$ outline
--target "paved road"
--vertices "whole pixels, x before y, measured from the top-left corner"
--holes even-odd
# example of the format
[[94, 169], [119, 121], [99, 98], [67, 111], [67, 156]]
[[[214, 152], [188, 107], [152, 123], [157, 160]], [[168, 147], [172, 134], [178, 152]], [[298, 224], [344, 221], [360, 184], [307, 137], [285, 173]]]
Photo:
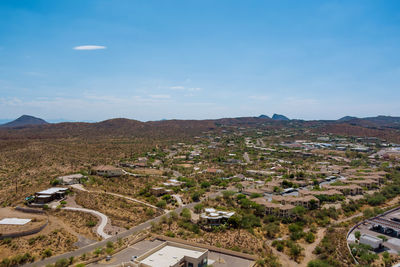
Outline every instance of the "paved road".
[[[96, 243], [83, 247], [71, 252], [66, 253], [36, 262], [23, 265], [29, 267], [38, 266], [45, 266], [49, 264], [54, 264], [57, 260], [62, 259], [67, 259], [71, 257], [78, 257], [83, 254], [91, 252], [98, 248], [105, 247], [108, 241], [115, 242], [119, 240], [117, 239], [122, 239], [129, 236], [133, 234], [141, 231], [150, 227], [152, 222], [159, 222], [164, 215], [161, 215], [157, 217], [149, 220], [143, 223], [128, 230], [108, 238]], [[187, 208], [191, 209], [199, 202], [194, 202], [178, 208], [173, 211], [180, 214], [183, 208]], [[217, 192], [209, 196], [209, 198], [214, 198], [222, 193], [221, 192]], [[165, 215], [169, 216], [171, 211]]]
[[65, 210], [79, 211], [93, 214], [101, 219], [100, 224], [97, 228], [96, 231], [98, 235], [99, 235], [104, 239], [105, 239], [112, 237], [104, 232], [104, 228], [106, 227], [108, 221], [108, 217], [102, 213], [101, 213], [97, 211], [83, 208], [67, 207], [62, 208]]

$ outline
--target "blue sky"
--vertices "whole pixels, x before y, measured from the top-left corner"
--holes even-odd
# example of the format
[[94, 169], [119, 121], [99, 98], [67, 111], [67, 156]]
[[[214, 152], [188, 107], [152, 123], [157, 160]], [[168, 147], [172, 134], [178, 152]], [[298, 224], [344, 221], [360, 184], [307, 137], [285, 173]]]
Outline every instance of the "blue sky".
[[0, 7], [0, 118], [15, 118], [23, 114], [29, 114], [52, 121], [60, 119], [80, 121], [85, 120], [97, 121], [117, 117], [123, 117], [145, 121], [163, 119], [199, 119], [244, 116], [279, 113], [298, 119], [335, 119], [345, 115], [366, 116], [385, 115], [400, 116], [400, 1], [269, 1], [203, 0], [199, 1], [103, 0], [24, 1], [1, 0]]

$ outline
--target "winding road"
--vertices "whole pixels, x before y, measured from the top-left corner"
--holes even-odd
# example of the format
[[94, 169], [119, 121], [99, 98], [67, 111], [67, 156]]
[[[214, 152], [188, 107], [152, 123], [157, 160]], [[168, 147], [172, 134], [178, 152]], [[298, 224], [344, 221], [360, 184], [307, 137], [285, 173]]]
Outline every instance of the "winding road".
[[108, 217], [102, 213], [98, 212], [98, 211], [82, 208], [68, 207], [64, 207], [63, 210], [79, 211], [82, 212], [90, 213], [101, 219], [100, 223], [96, 230], [97, 234], [103, 238], [104, 239], [110, 238], [112, 236], [107, 234], [104, 231], [104, 229], [108, 222]]

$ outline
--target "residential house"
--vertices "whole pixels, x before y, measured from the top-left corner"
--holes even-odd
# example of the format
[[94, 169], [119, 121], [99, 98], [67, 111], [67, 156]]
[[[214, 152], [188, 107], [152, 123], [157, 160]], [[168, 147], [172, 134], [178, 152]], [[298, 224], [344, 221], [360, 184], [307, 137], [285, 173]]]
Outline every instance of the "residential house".
[[106, 165], [102, 165], [100, 166], [99, 166], [92, 168], [92, 172], [93, 172], [98, 175], [108, 177], [114, 177], [121, 176], [124, 174], [122, 169], [112, 166]]
[[370, 190], [371, 189], [376, 188], [379, 186], [379, 182], [377, 180], [367, 179], [355, 179], [353, 180], [344, 180], [341, 182], [348, 184], [353, 184], [357, 185], [361, 187], [364, 187]]
[[227, 222], [227, 220], [235, 214], [235, 212], [231, 212], [216, 210], [213, 208], [206, 208], [202, 214], [200, 216], [200, 223], [204, 225], [213, 226], [217, 226], [219, 225]]
[[283, 205], [271, 202], [269, 202], [264, 198], [256, 198], [251, 201], [257, 202], [255, 203], [262, 205], [266, 208], [266, 214], [269, 215], [274, 215], [280, 217], [289, 217], [293, 216], [293, 210], [295, 206], [288, 204]]
[[316, 208], [319, 207], [319, 199], [314, 196], [310, 195], [306, 196], [292, 196], [288, 195], [290, 196], [273, 196], [271, 201], [275, 201], [281, 203], [282, 205], [286, 205], [301, 206], [308, 209], [312, 208]]
[[35, 193], [34, 198], [34, 203], [37, 204], [45, 204], [50, 202], [54, 200], [58, 200], [63, 199], [68, 188], [64, 188], [52, 187], [54, 188], [49, 188], [49, 189], [38, 192]]
[[362, 194], [362, 188], [359, 186], [354, 184], [346, 185], [335, 185], [337, 186], [327, 184], [322, 186], [324, 187], [323, 188], [330, 190], [331, 189], [339, 191], [344, 195], [358, 195]]
[[61, 176], [56, 178], [56, 180], [60, 182], [60, 184], [65, 185], [70, 185], [77, 184], [81, 183], [82, 179], [86, 178], [87, 177], [81, 174], [70, 174], [72, 175]]
[[173, 193], [173, 190], [170, 190], [163, 187], [154, 187], [150, 189], [151, 194], [158, 197], [159, 196], [167, 194], [169, 194]]
[[341, 192], [337, 190], [332, 189], [330, 190], [300, 190], [298, 191], [300, 196], [310, 196], [308, 195], [316, 196], [320, 196], [320, 195], [324, 196], [328, 196], [343, 195], [342, 192]]

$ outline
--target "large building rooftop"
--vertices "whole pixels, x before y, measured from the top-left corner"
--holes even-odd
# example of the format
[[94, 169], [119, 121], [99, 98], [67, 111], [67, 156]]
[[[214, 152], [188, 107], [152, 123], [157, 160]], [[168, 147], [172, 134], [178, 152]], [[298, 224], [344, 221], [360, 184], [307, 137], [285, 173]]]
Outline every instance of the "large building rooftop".
[[67, 188], [61, 188], [56, 187], [52, 188], [49, 188], [49, 189], [38, 192], [36, 193], [39, 195], [50, 195], [60, 192], [64, 192], [69, 189]]
[[167, 267], [174, 266], [185, 258], [185, 257], [196, 258], [196, 259], [207, 253], [207, 249], [198, 249], [194, 250], [171, 245], [167, 245], [156, 251], [144, 259], [140, 261], [140, 264], [145, 264], [145, 266], [160, 267]]

